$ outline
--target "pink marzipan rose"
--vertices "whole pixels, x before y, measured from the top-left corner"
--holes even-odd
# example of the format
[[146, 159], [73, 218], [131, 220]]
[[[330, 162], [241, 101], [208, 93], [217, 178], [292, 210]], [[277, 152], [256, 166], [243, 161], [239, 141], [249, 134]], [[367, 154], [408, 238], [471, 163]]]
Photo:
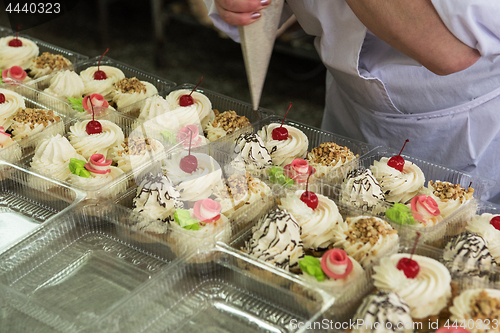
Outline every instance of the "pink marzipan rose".
[[[84, 109], [90, 113], [92, 113], [92, 105], [94, 109], [94, 111], [102, 111], [109, 107], [109, 103], [104, 99], [104, 97], [100, 94], [95, 93], [89, 96], [85, 96], [82, 102], [82, 107], [83, 105]], [[91, 104], [89, 101], [90, 98]]]
[[424, 195], [419, 195], [414, 197], [411, 201], [411, 208], [414, 213], [415, 211], [414, 217], [421, 222], [426, 218], [440, 215], [440, 211], [436, 202], [432, 197]]
[[2, 79], [6, 82], [12, 81], [13, 80], [19, 82], [21, 82], [26, 78], [27, 74], [20, 66], [12, 66], [11, 68], [3, 70], [2, 73]]

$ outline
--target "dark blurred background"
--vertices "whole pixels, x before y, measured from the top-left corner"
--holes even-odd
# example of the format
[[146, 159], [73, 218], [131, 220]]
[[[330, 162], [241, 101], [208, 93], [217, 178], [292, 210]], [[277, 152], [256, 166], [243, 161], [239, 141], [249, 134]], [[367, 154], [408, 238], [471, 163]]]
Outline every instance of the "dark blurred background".
[[[36, 27], [22, 31], [22, 33], [82, 54], [92, 57], [102, 54], [109, 47], [107, 56], [177, 83], [197, 83], [203, 75], [203, 87], [246, 102], [251, 102], [240, 45], [229, 39], [212, 27], [202, 0], [158, 0], [144, 1], [122, 0], [92, 0], [78, 2], [77, 6], [68, 13], [54, 20]], [[313, 46], [313, 38], [306, 35], [298, 25], [294, 24], [278, 38], [271, 61], [260, 105], [282, 115], [286, 112], [290, 101], [294, 104], [288, 116], [292, 119], [317, 127], [321, 125], [324, 103], [324, 92], [325, 70]], [[9, 27], [9, 21], [3, 9], [0, 18], [0, 25]]]

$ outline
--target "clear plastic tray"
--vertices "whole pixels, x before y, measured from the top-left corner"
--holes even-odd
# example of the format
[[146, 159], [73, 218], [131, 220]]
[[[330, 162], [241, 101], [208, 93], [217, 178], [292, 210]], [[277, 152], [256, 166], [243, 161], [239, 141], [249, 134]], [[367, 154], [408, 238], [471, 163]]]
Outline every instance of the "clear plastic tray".
[[[104, 66], [111, 66], [120, 69], [124, 74], [126, 78], [130, 78], [135, 77], [141, 81], [146, 81], [154, 85], [157, 89], [159, 94], [162, 94], [166, 91], [168, 91], [173, 88], [176, 84], [173, 82], [148, 73], [136, 68], [105, 56], [101, 60], [100, 64]], [[73, 70], [78, 74], [82, 71], [93, 66], [97, 66], [101, 56], [97, 56], [74, 65], [69, 68]], [[32, 86], [41, 91], [45, 89], [49, 86], [52, 75], [49, 75], [33, 81], [29, 83]]]
[[[235, 111], [238, 115], [247, 117], [251, 123], [275, 113], [269, 109], [259, 108], [258, 112], [254, 112], [252, 105], [229, 97], [203, 88], [204, 87], [198, 87], [195, 91], [204, 94], [211, 101], [213, 109], [216, 109], [220, 112], [228, 111], [230, 110]], [[125, 108], [120, 109], [120, 111], [135, 117], [138, 117], [140, 111], [144, 105], [145, 101], [144, 100], [133, 104]], [[184, 89], [189, 90], [193, 90], [196, 85], [192, 84], [187, 84], [185, 83], [159, 94], [165, 98], [171, 91]]]
[[[459, 184], [466, 189], [471, 185], [474, 189], [473, 200], [459, 208], [459, 209], [433, 227], [418, 227], [406, 225], [404, 226], [391, 222], [401, 235], [408, 233], [413, 235], [416, 230], [422, 233], [421, 242], [430, 243], [438, 241], [444, 237], [448, 224], [459, 216], [459, 218], [466, 218], [472, 214], [475, 210], [477, 202], [486, 188], [492, 185], [491, 181], [482, 177], [470, 175], [464, 172], [460, 171], [402, 154], [401, 156], [406, 160], [410, 161], [417, 165], [422, 171], [425, 177], [425, 188], [430, 180], [438, 181], [446, 181], [455, 184]], [[389, 158], [398, 154], [399, 152], [388, 148], [378, 147], [361, 157], [358, 161], [352, 161], [339, 171], [344, 177], [351, 169], [361, 167], [367, 169], [376, 161], [378, 161], [383, 157]], [[386, 207], [390, 207], [390, 204], [383, 202], [377, 208]]]
[[44, 177], [38, 176], [16, 166], [0, 160], [0, 253], [4, 251], [16, 242], [25, 237], [42, 226], [48, 221], [59, 214], [63, 214], [71, 209], [86, 196], [82, 193], [57, 182], [54, 182]]
[[[62, 134], [66, 125], [67, 125], [75, 112], [67, 104], [58, 99], [43, 93], [40, 93], [30, 87], [21, 85], [22, 86], [7, 86], [8, 90], [14, 91], [24, 97], [25, 105], [28, 108], [33, 108], [47, 110], [53, 110], [55, 115], [59, 116], [61, 119], [60, 121], [49, 125], [40, 132], [34, 135], [42, 135], [46, 136], [58, 134]], [[15, 144], [4, 149], [0, 150], [0, 159], [16, 162], [19, 156], [19, 145]], [[32, 135], [17, 142], [20, 144], [29, 141], [34, 136]]]
[[[305, 326], [314, 322], [321, 322], [321, 313], [330, 303], [325, 303], [321, 296], [315, 289], [299, 283], [290, 284], [278, 274], [274, 274], [275, 283], [262, 278], [259, 273], [261, 268], [256, 263], [247, 262], [245, 258], [218, 246], [214, 251], [214, 260], [203, 266], [195, 266], [180, 262], [169, 268], [131, 298], [113, 311], [105, 318], [88, 329], [87, 332], [149, 332], [154, 333], [169, 332], [308, 332]], [[239, 267], [241, 261], [247, 263], [248, 270], [243, 271]], [[327, 332], [320, 328], [317, 332]]]
[[124, 209], [109, 202], [96, 203], [85, 201], [46, 224], [44, 228], [26, 238], [2, 254], [0, 260], [0, 303], [3, 308], [2, 321], [10, 324], [11, 332], [36, 332], [39, 326], [62, 332], [79, 332], [84, 328], [96, 322], [117, 305], [126, 301], [133, 292], [149, 281], [178, 257], [160, 244], [140, 244], [135, 241], [126, 226], [129, 220], [142, 218]]
[[[44, 52], [49, 52], [53, 54], [58, 54], [62, 55], [66, 58], [71, 61], [72, 64], [77, 64], [84, 61], [88, 59], [88, 56], [80, 54], [76, 52], [68, 50], [52, 44], [45, 42], [24, 34], [19, 34], [20, 37], [26, 38], [32, 40], [39, 47], [40, 55]], [[11, 36], [15, 36], [15, 32], [8, 28], [2, 27], [0, 25], [0, 38]]]
[[[106, 199], [115, 196], [119, 193], [125, 192], [127, 188], [135, 183], [135, 178], [141, 174], [141, 170], [151, 163], [157, 158], [161, 158], [165, 156], [166, 152], [169, 148], [164, 146], [165, 149], [156, 155], [150, 155], [150, 159], [144, 162], [139, 162], [135, 163], [130, 171], [125, 172], [110, 182], [104, 184], [84, 186], [76, 185], [64, 180], [57, 180], [68, 186], [86, 192], [88, 198], [102, 198]], [[122, 129], [125, 139], [132, 135], [147, 139], [152, 139], [156, 138], [160, 135], [150, 128], [142, 127], [142, 123], [133, 118], [127, 116], [115, 111], [108, 111], [108, 112], [96, 118], [96, 120], [108, 120], [117, 125]], [[20, 143], [21, 152], [21, 157], [17, 163], [26, 169], [30, 170], [35, 173], [40, 174], [40, 172], [32, 169], [30, 164], [35, 154], [36, 148], [42, 140], [49, 137], [51, 135], [42, 132]], [[89, 114], [82, 118], [73, 118], [68, 122], [62, 135], [68, 138], [70, 129], [72, 125], [85, 119], [91, 119]], [[50, 177], [48, 174], [44, 176]]]

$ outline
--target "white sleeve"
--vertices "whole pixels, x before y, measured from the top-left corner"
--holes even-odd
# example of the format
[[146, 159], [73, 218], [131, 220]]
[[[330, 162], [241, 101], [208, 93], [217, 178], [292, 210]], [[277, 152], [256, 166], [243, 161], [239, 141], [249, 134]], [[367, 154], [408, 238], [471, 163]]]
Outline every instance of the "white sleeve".
[[482, 56], [500, 55], [500, 0], [431, 0], [440, 17], [449, 30], [460, 40], [467, 45], [478, 50]]

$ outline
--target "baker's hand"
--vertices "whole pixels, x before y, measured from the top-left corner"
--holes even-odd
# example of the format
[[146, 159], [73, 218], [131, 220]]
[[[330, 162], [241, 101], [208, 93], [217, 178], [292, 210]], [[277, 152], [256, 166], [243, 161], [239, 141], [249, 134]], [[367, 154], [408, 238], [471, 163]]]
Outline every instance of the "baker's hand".
[[229, 24], [234, 25], [247, 25], [252, 23], [259, 19], [261, 15], [259, 11], [269, 6], [271, 0], [214, 0], [215, 4], [220, 16], [222, 20]]

